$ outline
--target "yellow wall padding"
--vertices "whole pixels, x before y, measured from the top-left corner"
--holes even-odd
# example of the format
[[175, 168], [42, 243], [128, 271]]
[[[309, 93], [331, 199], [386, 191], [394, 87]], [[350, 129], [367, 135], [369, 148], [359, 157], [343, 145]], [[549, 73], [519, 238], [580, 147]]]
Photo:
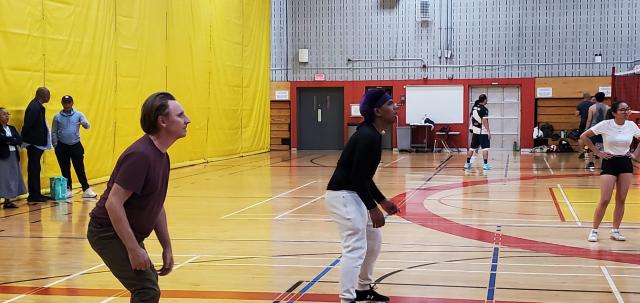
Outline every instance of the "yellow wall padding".
[[[110, 0], [94, 1], [72, 0], [0, 0], [0, 106], [7, 107], [12, 115], [10, 124], [21, 128], [25, 108], [39, 86], [47, 86], [52, 94], [51, 102], [46, 104], [48, 124], [61, 108], [60, 99], [65, 93], [74, 96], [76, 109], [84, 113], [92, 125], [91, 129], [81, 131], [82, 142], [86, 149], [85, 162], [89, 179], [98, 180], [109, 176], [119, 154], [142, 134], [139, 124], [140, 107], [145, 98], [153, 92], [167, 90], [175, 95], [192, 121], [187, 138], [178, 141], [169, 151], [174, 166], [268, 151], [269, 140], [270, 0]], [[43, 161], [43, 185], [49, 176], [60, 174], [53, 152], [46, 152]]]

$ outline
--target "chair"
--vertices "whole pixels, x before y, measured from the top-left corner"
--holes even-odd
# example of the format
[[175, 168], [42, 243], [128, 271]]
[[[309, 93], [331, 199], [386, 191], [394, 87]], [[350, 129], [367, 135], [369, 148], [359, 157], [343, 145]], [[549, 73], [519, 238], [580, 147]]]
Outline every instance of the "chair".
[[[445, 151], [451, 154], [452, 150], [449, 146], [448, 140], [451, 135], [459, 135], [460, 133], [461, 132], [451, 131], [451, 127], [445, 126], [441, 128], [440, 129], [440, 130], [435, 133], [435, 138], [434, 142], [433, 151], [435, 152], [439, 142], [440, 143]], [[451, 146], [456, 149], [456, 153], [460, 151], [458, 147], [451, 143]]]

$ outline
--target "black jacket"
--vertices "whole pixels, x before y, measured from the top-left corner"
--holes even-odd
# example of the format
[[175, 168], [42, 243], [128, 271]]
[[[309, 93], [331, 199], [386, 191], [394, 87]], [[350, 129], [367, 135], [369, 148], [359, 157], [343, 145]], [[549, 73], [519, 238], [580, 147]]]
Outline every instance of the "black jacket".
[[[22, 144], [22, 138], [14, 126], [8, 125], [11, 131], [11, 137], [6, 137], [6, 133], [4, 128], [0, 126], [0, 159], [5, 159], [9, 157], [10, 153], [9, 149], [9, 145], [16, 146], [16, 147]], [[16, 153], [19, 161], [19, 153]]]
[[35, 99], [31, 101], [26, 109], [24, 119], [24, 124], [22, 130], [23, 141], [28, 144], [40, 146], [46, 146], [48, 141], [48, 131], [46, 123], [45, 108], [40, 102]]

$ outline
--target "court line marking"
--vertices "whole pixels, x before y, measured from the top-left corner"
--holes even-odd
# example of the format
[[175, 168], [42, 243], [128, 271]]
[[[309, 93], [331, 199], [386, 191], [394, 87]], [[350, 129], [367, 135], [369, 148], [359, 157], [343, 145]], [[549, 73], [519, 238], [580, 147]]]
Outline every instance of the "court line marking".
[[494, 245], [492, 255], [490, 273], [489, 281], [487, 289], [487, 296], [485, 302], [495, 302], [495, 295], [494, 297], [496, 286], [497, 274], [498, 268], [499, 254], [501, 242], [501, 226], [497, 224], [496, 232], [494, 235]]
[[305, 203], [295, 208], [281, 214], [275, 217], [274, 220], [276, 220], [280, 219], [285, 216], [302, 208], [323, 198], [324, 198], [325, 194], [318, 196], [312, 200]]
[[337, 258], [328, 266], [324, 266], [324, 265], [318, 267], [324, 267], [324, 269], [315, 277], [310, 281], [296, 294], [298, 296], [293, 296], [286, 302], [290, 303], [294, 302], [299, 299], [302, 298], [307, 291], [325, 275], [331, 270], [340, 262], [341, 258], [341, 256]]
[[546, 164], [548, 168], [548, 169], [552, 175], [554, 175], [554, 171], [553, 170], [549, 164], [546, 158], [546, 157], [544, 158], [543, 159]]
[[[510, 157], [508, 156], [510, 156], [508, 153], [506, 160], [506, 162], [504, 172], [504, 178], [506, 179], [508, 174], [509, 161]], [[505, 181], [506, 184], [506, 180]]]
[[[205, 255], [207, 254], [187, 255], [173, 255], [176, 257], [195, 257], [188, 261], [189, 263], [195, 259], [204, 257], [213, 258], [243, 258], [266, 259], [276, 259], [311, 260], [335, 260], [335, 257], [315, 257], [293, 256], [281, 256], [259, 255]], [[491, 263], [489, 262], [476, 262], [454, 261], [440, 261], [436, 259], [426, 260], [389, 259], [378, 259], [377, 262], [406, 263], [429, 263], [438, 262], [438, 264], [454, 264], [477, 265], [486, 265]], [[600, 265], [568, 264], [550, 264], [528, 263], [501, 263], [501, 266], [519, 266], [542, 267], [562, 267], [593, 268], [600, 268]], [[615, 268], [640, 270], [640, 266], [626, 266], [610, 265], [609, 268]], [[207, 260], [210, 261], [224, 262], [221, 260]], [[425, 251], [427, 254], [429, 251]]]
[[[456, 221], [457, 223], [472, 226], [494, 226], [498, 224], [508, 227], [529, 227], [552, 228], [566, 228], [570, 229], [577, 228], [582, 228], [582, 226], [561, 224], [545, 224], [523, 223], [502, 223], [487, 221], [489, 222], [465, 221]], [[311, 217], [307, 218], [303, 217], [284, 217], [277, 220], [301, 221], [322, 222], [332, 222], [332, 220], [328, 218], [315, 218]], [[478, 218], [476, 220], [514, 221], [518, 221], [527, 222], [527, 221], [534, 222], [538, 221], [543, 222], [556, 222], [559, 220], [537, 220], [515, 219], [487, 218], [486, 219]], [[272, 217], [243, 217], [239, 218], [232, 218], [228, 220], [263, 220], [272, 221]], [[409, 221], [395, 220], [387, 220], [385, 224], [406, 224], [408, 225], [415, 224]], [[640, 228], [640, 226], [634, 225], [624, 226], [620, 228], [635, 230]], [[455, 223], [443, 223], [441, 224], [434, 224], [437, 225], [452, 225]], [[612, 227], [612, 225], [600, 225], [604, 228]], [[409, 219], [414, 218], [421, 218], [419, 217], [404, 217]], [[457, 218], [459, 219], [470, 220], [470, 218]], [[584, 223], [592, 223], [589, 221], [584, 221]], [[454, 220], [456, 218], [449, 218]]]
[[4, 301], [1, 303], [7, 303], [19, 300], [29, 295], [34, 294], [42, 290], [71, 279], [72, 279], [85, 273], [105, 265], [106, 264], [102, 263], [100, 264], [92, 267], [81, 271], [50, 283], [45, 285], [46, 286], [39, 287], [26, 293]]
[[193, 261], [201, 257], [201, 255], [197, 255], [181, 263], [173, 268], [173, 270], [176, 270]]
[[402, 157], [401, 157], [397, 159], [394, 161], [388, 163], [382, 166], [384, 168], [385, 168], [405, 158], [404, 156]]
[[566, 220], [557, 200], [557, 199], [553, 190], [553, 188], [549, 188], [550, 195], [552, 199], [553, 204], [557, 214], [562, 222], [566, 222]]
[[560, 184], [557, 184], [558, 189], [559, 189], [562, 196], [575, 221], [578, 226], [582, 226], [582, 224], [579, 219], [575, 211]]
[[221, 217], [220, 219], [226, 219], [226, 218], [231, 216], [249, 209], [267, 202], [285, 195], [301, 188], [305, 187], [309, 185], [317, 182], [317, 180], [315, 180], [295, 188], [283, 193], [277, 195], [265, 200], [259, 202], [239, 210]]
[[604, 266], [600, 266], [600, 268], [606, 279], [618, 303], [624, 303], [624, 301], [621, 296], [621, 295], [614, 282], [606, 267]]
[[[275, 264], [253, 263], [229, 263], [221, 264], [211, 263], [205, 264], [200, 263], [196, 264], [191, 264], [188, 266], [219, 267], [252, 267], [297, 268], [321, 268], [326, 269], [329, 267], [325, 265], [312, 265], [290, 264]], [[533, 276], [574, 276], [597, 277], [602, 277], [602, 273], [558, 273], [542, 272], [520, 271], [500, 271], [500, 274]], [[424, 272], [444, 272], [467, 273], [475, 273], [483, 275], [486, 275], [487, 271], [485, 270], [472, 270], [450, 269], [438, 269], [416, 268], [412, 268], [408, 269], [403, 267], [377, 267], [375, 269], [392, 271], [396, 270]], [[640, 275], [612, 275], [616, 277], [621, 277], [640, 278]], [[336, 262], [337, 259], [333, 261]]]

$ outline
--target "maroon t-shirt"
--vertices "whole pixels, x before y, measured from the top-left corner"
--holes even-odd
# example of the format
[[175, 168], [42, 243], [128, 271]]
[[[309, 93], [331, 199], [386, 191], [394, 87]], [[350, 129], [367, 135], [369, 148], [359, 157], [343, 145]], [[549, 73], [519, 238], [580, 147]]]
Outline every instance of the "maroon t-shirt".
[[138, 242], [143, 241], [153, 231], [158, 217], [162, 209], [166, 195], [170, 168], [170, 162], [168, 154], [159, 150], [148, 135], [144, 135], [125, 150], [118, 160], [110, 178], [106, 190], [103, 194], [89, 215], [100, 224], [112, 225], [105, 207], [106, 202], [114, 183], [133, 193], [123, 205], [131, 228]]

